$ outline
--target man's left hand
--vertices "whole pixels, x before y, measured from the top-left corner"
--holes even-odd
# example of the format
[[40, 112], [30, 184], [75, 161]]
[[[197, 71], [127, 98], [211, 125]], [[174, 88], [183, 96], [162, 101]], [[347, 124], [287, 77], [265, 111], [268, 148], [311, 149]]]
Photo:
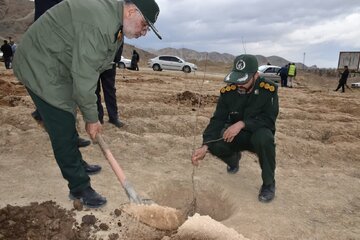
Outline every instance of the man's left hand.
[[245, 127], [245, 123], [242, 121], [238, 121], [225, 130], [224, 135], [223, 133], [223, 138], [225, 142], [232, 142], [235, 136]]

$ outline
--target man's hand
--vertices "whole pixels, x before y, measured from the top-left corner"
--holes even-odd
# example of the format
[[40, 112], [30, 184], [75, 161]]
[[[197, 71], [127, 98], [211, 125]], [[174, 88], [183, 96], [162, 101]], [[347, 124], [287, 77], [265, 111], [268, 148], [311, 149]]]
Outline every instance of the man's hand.
[[193, 152], [191, 160], [192, 160], [192, 164], [195, 166], [198, 166], [199, 165], [199, 161], [203, 159], [205, 156], [207, 152], [208, 148], [208, 146], [207, 145], [203, 145], [203, 146], [197, 149]]
[[223, 133], [223, 138], [225, 142], [232, 142], [235, 136], [245, 127], [245, 123], [242, 121], [238, 121], [225, 130], [224, 135]]
[[95, 123], [86, 123], [85, 130], [86, 128], [86, 131], [92, 140], [95, 141], [97, 133], [101, 133], [102, 127], [101, 123], [99, 121]]

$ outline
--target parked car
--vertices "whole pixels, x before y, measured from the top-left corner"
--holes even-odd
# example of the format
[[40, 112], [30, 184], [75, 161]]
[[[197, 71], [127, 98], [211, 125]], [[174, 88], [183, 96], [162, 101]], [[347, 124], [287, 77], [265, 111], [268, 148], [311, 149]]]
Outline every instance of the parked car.
[[121, 60], [117, 63], [117, 66], [122, 69], [126, 68], [130, 68], [131, 66], [131, 60], [123, 57], [124, 56], [121, 56]]
[[258, 67], [258, 71], [260, 75], [260, 77], [264, 77], [265, 79], [270, 80], [276, 83], [282, 82], [279, 74], [278, 73], [281, 68], [281, 67], [273, 65], [262, 65]]
[[190, 73], [191, 71], [195, 71], [197, 70], [197, 66], [195, 64], [187, 62], [179, 57], [175, 56], [166, 55], [162, 55], [149, 60], [147, 65], [155, 71], [170, 70], [175, 70], [182, 71], [186, 73]]
[[358, 83], [352, 83], [351, 86], [353, 88], [360, 88], [360, 82], [356, 82]]

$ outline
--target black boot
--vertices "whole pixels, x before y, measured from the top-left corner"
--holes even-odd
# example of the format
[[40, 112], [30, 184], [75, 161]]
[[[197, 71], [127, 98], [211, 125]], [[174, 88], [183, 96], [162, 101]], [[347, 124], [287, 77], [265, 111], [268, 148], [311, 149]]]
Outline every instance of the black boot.
[[124, 126], [124, 122], [123, 124], [119, 119], [110, 119], [109, 122], [110, 123], [114, 125], [118, 128], [120, 128]]
[[87, 174], [90, 175], [96, 174], [100, 172], [102, 168], [100, 167], [102, 166], [96, 165], [91, 165], [87, 163], [87, 162], [83, 160], [82, 163]]
[[92, 208], [97, 208], [103, 206], [107, 201], [105, 197], [103, 197], [99, 194], [93, 189], [90, 186], [80, 191], [74, 192], [70, 192], [69, 197], [69, 198], [73, 200], [78, 199], [86, 206]]
[[228, 165], [227, 168], [227, 172], [230, 174], [234, 174], [238, 172], [239, 168], [239, 162], [241, 158], [241, 152], [237, 152], [232, 155], [232, 156], [225, 160], [228, 160], [226, 161]]
[[90, 145], [91, 143], [91, 141], [80, 137], [78, 137], [78, 146], [79, 148], [84, 147], [86, 147]]
[[275, 196], [275, 180], [274, 183], [267, 185], [262, 184], [261, 189], [260, 189], [258, 198], [260, 202], [262, 202], [266, 203], [272, 201]]
[[42, 122], [42, 119], [40, 114], [36, 109], [35, 111], [31, 113], [31, 116], [38, 122]]

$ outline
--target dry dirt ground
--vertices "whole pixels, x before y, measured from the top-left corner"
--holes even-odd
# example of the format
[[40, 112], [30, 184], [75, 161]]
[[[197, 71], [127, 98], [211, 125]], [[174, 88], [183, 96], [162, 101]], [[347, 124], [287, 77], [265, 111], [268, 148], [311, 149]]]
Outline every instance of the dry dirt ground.
[[[191, 208], [194, 188], [197, 201], [196, 214], [182, 225], [177, 232], [162, 232], [143, 225], [119, 209], [129, 201], [97, 145], [93, 145], [81, 150], [86, 161], [103, 165], [102, 172], [91, 177], [93, 187], [108, 199], [107, 205], [100, 209], [74, 210], [73, 202], [68, 199], [68, 189], [55, 162], [47, 134], [30, 116], [34, 108], [29, 97], [10, 71], [0, 67], [0, 239], [196, 239], [327, 239], [360, 239], [360, 90], [356, 89], [342, 93], [332, 91], [337, 83], [337, 79], [299, 72], [295, 88], [279, 88], [280, 104], [276, 136], [277, 150], [277, 196], [271, 204], [258, 203], [257, 196], [261, 183], [260, 172], [256, 156], [249, 153], [243, 154], [239, 173], [232, 175], [227, 174], [225, 165], [215, 158], [208, 155], [197, 169], [191, 165], [190, 157], [193, 149], [201, 144], [201, 134], [213, 112], [222, 82], [223, 74], [204, 73], [156, 72], [142, 68], [139, 72], [118, 71], [116, 84], [118, 103], [125, 126], [119, 130], [106, 122], [103, 126], [103, 133], [115, 157], [138, 193], [151, 198], [158, 204], [175, 208], [185, 212]], [[79, 115], [79, 133], [85, 138], [84, 125]], [[352, 78], [350, 82], [360, 80]]]

